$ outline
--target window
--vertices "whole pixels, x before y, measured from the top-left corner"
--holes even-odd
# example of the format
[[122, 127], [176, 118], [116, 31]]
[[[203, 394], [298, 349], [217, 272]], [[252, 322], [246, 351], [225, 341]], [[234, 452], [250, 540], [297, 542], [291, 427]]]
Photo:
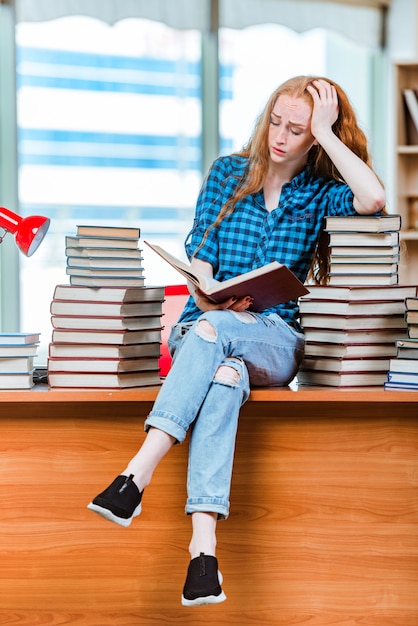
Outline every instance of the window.
[[275, 88], [288, 78], [301, 74], [314, 74], [326, 76], [338, 82], [348, 93], [353, 103], [364, 131], [372, 139], [373, 100], [371, 75], [373, 54], [371, 50], [324, 29], [316, 29], [300, 34], [280, 25], [271, 24], [247, 28], [242, 30], [222, 29], [220, 35], [220, 58], [221, 66], [230, 67], [232, 71], [220, 79], [227, 83], [232, 97], [221, 101], [220, 127], [223, 140], [223, 152], [240, 149], [250, 136], [255, 119], [260, 113], [266, 101]]
[[[46, 22], [22, 23], [17, 26], [17, 73], [19, 192], [20, 214], [44, 214], [51, 218], [50, 232], [34, 256], [27, 260], [20, 255], [21, 330], [43, 332], [38, 362], [45, 363], [52, 328], [49, 309], [55, 285], [69, 282], [65, 270], [65, 236], [74, 234], [77, 225], [82, 223], [131, 224], [140, 226], [142, 238], [153, 239], [179, 256], [183, 255], [183, 241], [191, 225], [195, 203], [202, 178], [201, 34], [197, 31], [180, 31], [150, 20], [127, 19], [110, 26], [93, 18], [69, 17]], [[237, 30], [222, 28], [219, 35], [220, 151], [224, 154], [241, 148], [248, 138], [255, 120], [271, 92], [285, 79], [296, 74], [322, 74], [335, 79], [350, 94], [364, 129], [372, 140], [373, 128], [373, 52], [334, 33], [319, 28], [299, 34], [283, 26], [270, 24]], [[150, 251], [144, 250], [146, 285], [178, 283], [178, 275]]]
[[[17, 31], [19, 201], [21, 215], [39, 214], [51, 217], [51, 227], [46, 239], [33, 257], [21, 260], [20, 279], [21, 291], [22, 329], [41, 329], [43, 342], [39, 352], [39, 360], [45, 362], [51, 331], [49, 308], [55, 285], [68, 281], [65, 271], [65, 235], [75, 234], [76, 225], [84, 223], [131, 224], [140, 226], [142, 238], [158, 237], [160, 243], [181, 254], [184, 236], [190, 227], [196, 197], [201, 180], [200, 34], [195, 31], [177, 31], [159, 23], [142, 20], [125, 20], [112, 27], [91, 18], [72, 17], [44, 23], [20, 24]], [[149, 260], [144, 249], [146, 284], [164, 284], [168, 280], [154, 254]]]

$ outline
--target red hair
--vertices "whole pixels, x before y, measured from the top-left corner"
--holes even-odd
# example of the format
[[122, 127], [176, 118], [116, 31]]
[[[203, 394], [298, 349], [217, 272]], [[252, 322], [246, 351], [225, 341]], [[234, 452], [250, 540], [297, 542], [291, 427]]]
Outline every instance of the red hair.
[[[245, 147], [235, 155], [248, 158], [248, 166], [244, 175], [239, 182], [233, 197], [229, 198], [222, 208], [215, 222], [210, 228], [216, 228], [226, 216], [232, 213], [237, 203], [244, 197], [261, 190], [268, 172], [270, 159], [268, 138], [270, 125], [271, 114], [278, 99], [282, 95], [304, 99], [313, 109], [313, 99], [307, 88], [313, 81], [322, 79], [334, 86], [337, 92], [339, 107], [338, 117], [333, 126], [333, 132], [347, 147], [363, 161], [371, 167], [371, 163], [366, 136], [359, 126], [354, 109], [342, 88], [335, 82], [326, 78], [315, 76], [297, 76], [286, 81], [273, 92], [256, 122], [251, 136]], [[344, 182], [343, 178], [327, 154], [320, 145], [313, 145], [309, 153], [308, 159], [313, 175]], [[309, 275], [317, 282], [326, 282], [328, 278], [329, 262], [327, 234], [323, 233], [320, 238]]]

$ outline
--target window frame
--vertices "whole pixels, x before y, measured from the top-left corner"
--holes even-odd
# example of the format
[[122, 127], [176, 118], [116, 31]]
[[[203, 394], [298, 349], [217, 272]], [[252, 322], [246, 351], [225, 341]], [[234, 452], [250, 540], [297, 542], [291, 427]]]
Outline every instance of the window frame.
[[[0, 203], [18, 214], [17, 135], [16, 94], [16, 66], [15, 23], [13, 6], [0, 3], [0, 180], [1, 198]], [[1, 244], [0, 249], [0, 326], [1, 332], [18, 332], [20, 324], [20, 299], [18, 286], [19, 276], [19, 251], [14, 243], [12, 235], [7, 234]]]

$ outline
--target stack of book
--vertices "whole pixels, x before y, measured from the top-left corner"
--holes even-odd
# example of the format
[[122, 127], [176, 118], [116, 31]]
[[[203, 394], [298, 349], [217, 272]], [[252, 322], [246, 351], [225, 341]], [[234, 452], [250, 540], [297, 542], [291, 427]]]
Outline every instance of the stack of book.
[[382, 386], [387, 379], [390, 361], [396, 354], [396, 340], [407, 338], [407, 327], [405, 319], [405, 298], [417, 296], [417, 288], [413, 286], [390, 285], [386, 286], [325, 286], [309, 285], [310, 293], [300, 299], [300, 317], [306, 339], [304, 360], [297, 378], [298, 383], [341, 387]]
[[310, 293], [300, 299], [300, 319], [305, 332], [306, 342], [305, 356], [297, 380], [301, 384], [356, 387], [361, 386], [383, 386], [387, 378], [390, 361], [396, 354], [396, 340], [408, 337], [405, 317], [405, 298], [417, 296], [417, 286], [398, 285], [399, 237], [401, 219], [399, 215], [327, 217], [325, 227], [330, 239], [330, 278], [328, 286], [308, 285]]
[[398, 339], [396, 342], [396, 356], [390, 360], [387, 380], [384, 384], [385, 389], [398, 390], [411, 390], [418, 391], [418, 297], [407, 297], [405, 301], [405, 318], [407, 325], [407, 330], [408, 338], [404, 339]]
[[145, 286], [143, 273], [141, 251], [138, 246], [140, 232], [138, 228], [99, 226], [77, 226], [77, 236], [66, 238], [67, 272], [70, 276], [70, 285], [60, 284], [55, 287], [50, 309], [53, 330], [48, 357], [48, 383], [52, 387], [89, 388], [126, 388], [160, 384], [159, 363], [161, 348], [162, 312], [165, 290], [163, 286]]
[[120, 227], [79, 225], [75, 236], [65, 236], [67, 265], [66, 272], [70, 277], [70, 284], [95, 287], [108, 286], [143, 286], [144, 280], [142, 261], [142, 252], [139, 246], [140, 229], [133, 227]]
[[398, 283], [398, 265], [400, 256], [399, 233], [401, 226], [401, 215], [383, 215], [381, 216], [350, 216], [346, 217], [330, 216], [326, 218], [325, 229], [328, 233], [330, 241], [330, 285], [390, 285]]
[[97, 288], [69, 285], [56, 285], [51, 306], [52, 340], [49, 346], [48, 377], [50, 387], [103, 387], [108, 388], [131, 387], [160, 384], [159, 367], [162, 306], [164, 299], [164, 287], [105, 287]]
[[6, 334], [2, 333], [0, 336], [0, 389], [29, 389], [33, 387], [34, 359], [36, 355], [40, 337], [40, 333], [26, 333]]

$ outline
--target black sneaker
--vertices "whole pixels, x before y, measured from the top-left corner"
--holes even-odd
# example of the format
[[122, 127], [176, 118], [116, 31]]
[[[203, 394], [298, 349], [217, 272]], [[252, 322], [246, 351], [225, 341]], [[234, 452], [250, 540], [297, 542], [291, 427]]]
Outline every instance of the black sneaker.
[[133, 475], [128, 476], [120, 475], [102, 492], [97, 496], [88, 504], [87, 508], [99, 514], [103, 517], [113, 522], [125, 527], [129, 526], [133, 518], [139, 515], [142, 509], [141, 502], [143, 492], [140, 493], [136, 485], [133, 481]]
[[186, 581], [184, 586], [182, 598], [182, 605], [187, 606], [194, 606], [216, 604], [226, 600], [226, 596], [221, 587], [222, 581], [222, 576], [218, 569], [218, 563], [216, 557], [206, 555], [200, 552], [200, 556], [191, 560], [189, 564]]

